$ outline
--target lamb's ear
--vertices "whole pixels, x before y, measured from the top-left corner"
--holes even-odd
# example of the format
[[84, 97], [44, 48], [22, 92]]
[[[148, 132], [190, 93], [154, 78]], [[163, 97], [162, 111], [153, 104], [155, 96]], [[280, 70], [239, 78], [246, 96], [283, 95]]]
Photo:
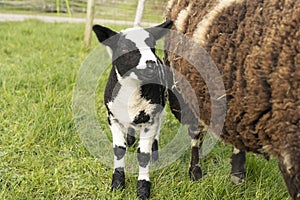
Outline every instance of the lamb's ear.
[[93, 27], [93, 31], [94, 31], [100, 43], [104, 44], [104, 45], [112, 47], [113, 45], [113, 41], [108, 38], [110, 38], [115, 35], [118, 34], [118, 33], [106, 27], [98, 25], [94, 25]]
[[166, 34], [168, 33], [170, 28], [172, 27], [173, 23], [173, 22], [168, 20], [168, 21], [165, 22], [161, 24], [154, 27], [149, 28], [145, 29], [152, 34], [156, 40], [160, 39], [161, 38]]

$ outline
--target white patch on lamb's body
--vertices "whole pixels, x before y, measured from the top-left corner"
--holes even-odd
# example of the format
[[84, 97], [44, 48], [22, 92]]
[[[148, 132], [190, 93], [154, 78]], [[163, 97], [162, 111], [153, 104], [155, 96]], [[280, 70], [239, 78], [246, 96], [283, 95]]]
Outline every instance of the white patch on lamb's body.
[[141, 98], [141, 92], [139, 90], [135, 90], [137, 91], [135, 92], [130, 100], [130, 102], [134, 102], [134, 104], [129, 104], [128, 109], [129, 113], [129, 117], [132, 119], [134, 119], [135, 116], [138, 116], [140, 111], [144, 110], [146, 114], [148, 114], [150, 115], [153, 111], [155, 107], [155, 104], [150, 104], [150, 101], [143, 98]]
[[136, 75], [132, 72], [129, 77], [124, 78], [123, 79], [117, 71], [116, 70], [117, 76], [118, 82], [119, 82], [121, 86], [119, 91], [117, 95], [114, 99], [113, 101], [108, 103], [108, 106], [110, 110], [113, 114], [116, 119], [124, 125], [129, 127], [129, 125], [133, 122], [135, 117], [138, 116], [140, 111], [144, 110], [146, 114], [151, 114], [154, 109], [156, 105], [152, 104], [150, 104], [150, 101], [145, 99], [141, 97], [141, 91], [139, 90], [141, 86], [141, 82], [137, 80], [137, 79]]
[[189, 4], [188, 7], [184, 8], [186, 9], [181, 10], [174, 24], [175, 24], [177, 30], [181, 32], [183, 32], [185, 22], [191, 11], [191, 8], [192, 4]]
[[205, 46], [207, 41], [207, 32], [212, 23], [219, 14], [219, 13], [223, 12], [223, 10], [230, 6], [234, 3], [240, 3], [244, 0], [220, 0], [218, 4], [209, 12], [203, 18], [203, 20], [198, 23], [196, 30], [195, 30], [193, 35], [193, 39], [202, 46]]
[[136, 68], [139, 69], [144, 69], [147, 67], [145, 62], [149, 60], [156, 61], [157, 59], [151, 50], [151, 48], [146, 44], [145, 40], [150, 37], [150, 33], [147, 31], [141, 28], [131, 28], [124, 31], [123, 30], [123, 35], [124, 33], [126, 39], [130, 40], [135, 43], [141, 54], [141, 57], [139, 63]]

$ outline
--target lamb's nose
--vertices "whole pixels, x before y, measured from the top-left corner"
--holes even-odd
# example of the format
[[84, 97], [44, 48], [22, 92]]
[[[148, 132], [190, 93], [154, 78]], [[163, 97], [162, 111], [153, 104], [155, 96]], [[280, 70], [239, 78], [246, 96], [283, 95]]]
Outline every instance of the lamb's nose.
[[156, 76], [157, 78], [158, 72], [158, 67], [155, 61], [146, 61], [146, 65], [144, 69], [139, 69], [137, 72], [138, 75], [140, 76], [141, 80], [148, 81], [154, 79]]
[[155, 62], [153, 61], [148, 61], [147, 60], [146, 65], [145, 73], [150, 75], [151, 74], [155, 73], [156, 68], [157, 66]]
[[148, 67], [151, 68], [155, 68], [156, 66], [156, 62], [154, 61], [146, 61], [147, 69]]

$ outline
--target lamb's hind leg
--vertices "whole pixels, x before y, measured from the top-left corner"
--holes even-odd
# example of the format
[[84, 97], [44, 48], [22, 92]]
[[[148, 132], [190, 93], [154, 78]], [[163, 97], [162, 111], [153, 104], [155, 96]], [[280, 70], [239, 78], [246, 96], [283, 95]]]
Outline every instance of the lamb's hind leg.
[[161, 126], [161, 121], [163, 113], [163, 112], [158, 116], [158, 120], [157, 124], [158, 124], [157, 126], [159, 127], [156, 127], [156, 135], [152, 145], [152, 161], [154, 162], [158, 161], [159, 157], [158, 148], [158, 144]]
[[231, 165], [231, 171], [230, 175], [232, 182], [236, 184], [243, 183], [245, 178], [245, 167], [244, 169], [246, 158], [246, 152], [244, 151], [242, 151], [234, 147], [233, 147], [231, 159], [230, 161]]
[[152, 145], [152, 161], [154, 162], [158, 161], [159, 157], [158, 150], [158, 139], [159, 139], [157, 134], [157, 138], [156, 136]]
[[199, 156], [199, 151], [201, 147], [202, 143], [202, 134], [198, 126], [196, 127], [195, 127], [192, 125], [191, 124], [188, 131], [192, 139], [191, 142], [191, 158], [189, 171], [189, 175], [191, 179], [191, 180], [195, 181], [201, 178], [202, 178], [202, 171], [200, 167], [199, 160], [200, 154]]
[[126, 141], [127, 139], [127, 145], [130, 147], [135, 143], [136, 139], [135, 134], [135, 130], [133, 128], [129, 128], [127, 134]]

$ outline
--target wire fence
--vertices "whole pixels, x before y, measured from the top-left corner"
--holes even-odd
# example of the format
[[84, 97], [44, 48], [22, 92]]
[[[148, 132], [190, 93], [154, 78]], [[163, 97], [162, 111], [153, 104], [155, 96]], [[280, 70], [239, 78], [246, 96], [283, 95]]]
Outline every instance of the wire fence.
[[[54, 13], [68, 13], [68, 10], [70, 10], [72, 16], [81, 15], [83, 16], [86, 12], [87, 4], [86, 0], [46, 0], [0, 0], [0, 13], [2, 9], [15, 10], [19, 10], [35, 12]], [[134, 21], [138, 0], [95, 0], [95, 17], [103, 19], [117, 20]], [[159, 22], [164, 20], [164, 14], [167, 2], [167, 0], [146, 0], [145, 5], [143, 17], [142, 22]]]

